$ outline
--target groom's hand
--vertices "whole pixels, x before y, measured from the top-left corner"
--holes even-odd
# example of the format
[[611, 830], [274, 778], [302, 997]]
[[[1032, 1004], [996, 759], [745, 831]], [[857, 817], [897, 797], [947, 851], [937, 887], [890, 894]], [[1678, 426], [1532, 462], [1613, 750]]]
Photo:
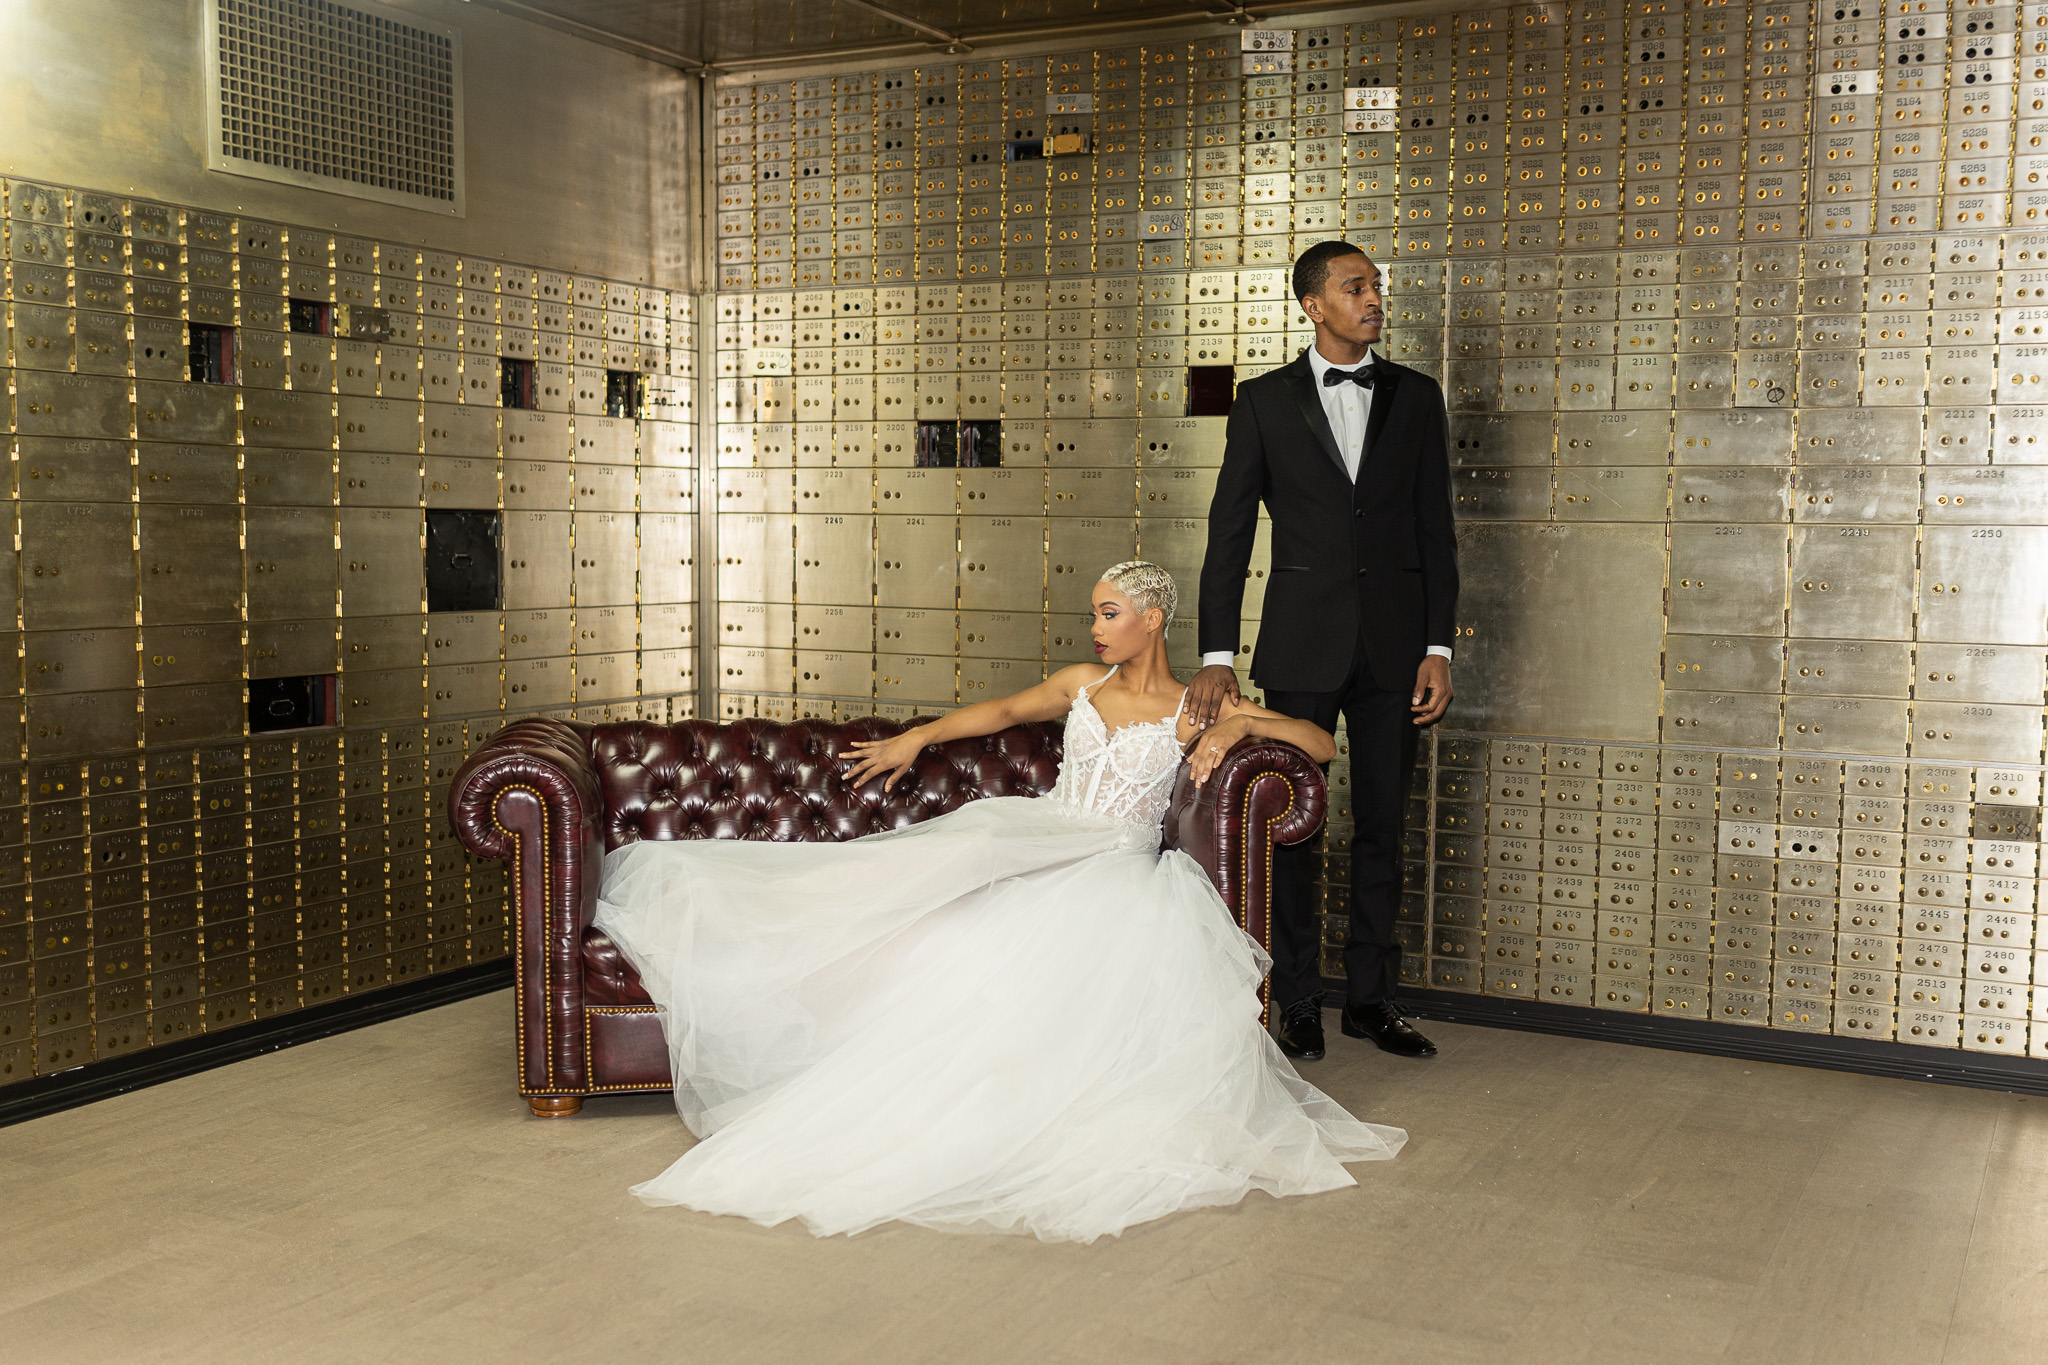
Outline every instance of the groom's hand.
[[1211, 665], [1201, 669], [1189, 686], [1183, 706], [1183, 712], [1197, 729], [1205, 730], [1213, 724], [1217, 715], [1226, 703], [1237, 703], [1240, 699], [1240, 690], [1234, 669], [1224, 665]]
[[1414, 724], [1420, 726], [1434, 723], [1443, 716], [1453, 696], [1450, 674], [1449, 661], [1440, 655], [1426, 655], [1418, 670], [1410, 708], [1415, 713]]

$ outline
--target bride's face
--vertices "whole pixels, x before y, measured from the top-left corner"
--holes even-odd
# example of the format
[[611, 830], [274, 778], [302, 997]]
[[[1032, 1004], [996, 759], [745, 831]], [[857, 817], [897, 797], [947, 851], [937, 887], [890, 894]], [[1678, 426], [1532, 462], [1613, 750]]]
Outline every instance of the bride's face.
[[1152, 649], [1165, 614], [1159, 609], [1140, 610], [1134, 601], [1106, 580], [1096, 584], [1092, 594], [1093, 618], [1091, 631], [1098, 659], [1107, 664], [1120, 664], [1141, 656]]

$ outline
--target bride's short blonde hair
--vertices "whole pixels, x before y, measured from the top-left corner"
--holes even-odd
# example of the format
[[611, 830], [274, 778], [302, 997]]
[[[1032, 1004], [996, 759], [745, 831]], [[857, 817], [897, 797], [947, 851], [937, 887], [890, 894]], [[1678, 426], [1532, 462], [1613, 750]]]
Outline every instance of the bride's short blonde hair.
[[1172, 621], [1177, 603], [1177, 588], [1171, 573], [1156, 564], [1139, 559], [1113, 565], [1101, 574], [1100, 581], [1108, 582], [1120, 592], [1131, 598], [1141, 611], [1160, 608], [1166, 619], [1162, 624], [1162, 630]]

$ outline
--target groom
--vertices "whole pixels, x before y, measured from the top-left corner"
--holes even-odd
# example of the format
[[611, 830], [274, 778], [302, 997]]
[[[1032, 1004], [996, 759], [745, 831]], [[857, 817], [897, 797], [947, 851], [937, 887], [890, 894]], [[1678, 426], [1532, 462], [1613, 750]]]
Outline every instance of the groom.
[[[1371, 354], [1383, 324], [1380, 271], [1356, 245], [1328, 240], [1305, 251], [1293, 267], [1293, 290], [1316, 329], [1316, 345], [1286, 366], [1242, 383], [1229, 416], [1223, 462], [1210, 510], [1208, 545], [1199, 583], [1202, 665], [1185, 703], [1194, 723], [1205, 726], [1239, 689], [1232, 667], [1259, 504], [1271, 515], [1272, 563], [1251, 671], [1268, 708], [1333, 731], [1339, 714], [1347, 720], [1354, 816], [1343, 1032], [1402, 1056], [1431, 1057], [1436, 1048], [1401, 1017], [1393, 1000], [1402, 951], [1394, 935], [1405, 805], [1421, 727], [1439, 720], [1451, 699], [1450, 662], [1458, 578], [1450, 495], [1444, 399], [1435, 379]], [[1279, 1007], [1278, 1042], [1288, 1056], [1311, 1061], [1324, 1055], [1313, 842], [1276, 850], [1272, 915], [1272, 1000]]]

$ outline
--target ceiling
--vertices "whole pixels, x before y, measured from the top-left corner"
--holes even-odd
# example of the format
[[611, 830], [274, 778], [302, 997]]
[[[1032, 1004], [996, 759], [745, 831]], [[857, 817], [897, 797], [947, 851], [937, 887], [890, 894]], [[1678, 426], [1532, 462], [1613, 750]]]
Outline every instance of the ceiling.
[[1078, 36], [1173, 24], [1243, 22], [1281, 10], [1293, 13], [1340, 7], [1358, 8], [1361, 0], [1294, 0], [1248, 12], [1235, 0], [591, 0], [589, 0], [471, 0], [476, 3], [681, 67], [733, 70], [825, 60], [956, 52], [1068, 33]]

